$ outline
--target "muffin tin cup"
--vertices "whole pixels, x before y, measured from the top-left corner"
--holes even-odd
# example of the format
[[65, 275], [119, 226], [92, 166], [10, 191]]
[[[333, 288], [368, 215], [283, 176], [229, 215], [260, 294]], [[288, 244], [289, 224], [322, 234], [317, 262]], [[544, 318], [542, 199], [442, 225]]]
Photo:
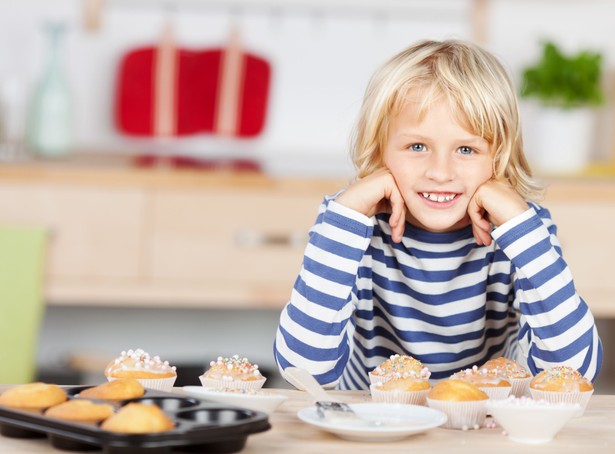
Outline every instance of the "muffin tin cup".
[[370, 388], [373, 402], [386, 403], [390, 403], [407, 404], [425, 406], [426, 404], [426, 397], [429, 390], [410, 391], [388, 390], [382, 390], [377, 386], [371, 385]]
[[574, 417], [579, 417], [583, 415], [594, 390], [582, 392], [564, 392], [546, 391], [530, 388], [531, 397], [536, 400], [540, 400], [541, 399], [551, 403], [575, 403], [580, 405], [581, 407], [579, 411]]
[[[34, 413], [18, 409], [0, 406], [0, 431], [3, 435], [18, 438], [46, 437], [54, 448], [69, 451], [82, 451], [101, 450], [106, 454], [162, 454], [180, 452], [230, 453], [240, 451], [245, 445], [249, 435], [265, 431], [271, 427], [265, 413], [167, 392], [147, 389], [145, 395], [138, 398], [116, 401], [105, 401], [97, 399], [87, 399], [92, 401], [110, 403], [117, 409], [134, 402], [156, 405], [175, 423], [174, 428], [165, 432], [141, 434], [127, 434], [102, 430], [99, 424], [83, 423], [47, 417], [40, 413]], [[79, 392], [89, 386], [64, 388], [69, 399], [80, 399]]]
[[205, 376], [201, 375], [199, 379], [203, 387], [217, 389], [226, 390], [224, 389], [233, 390], [257, 391], [262, 388], [267, 378], [265, 378], [254, 380], [230, 380], [212, 379]]
[[444, 412], [448, 417], [447, 422], [441, 427], [451, 429], [458, 429], [462, 430], [479, 429], [484, 423], [487, 411], [486, 404], [488, 400], [476, 401], [446, 401], [427, 398], [428, 406], [437, 410]]

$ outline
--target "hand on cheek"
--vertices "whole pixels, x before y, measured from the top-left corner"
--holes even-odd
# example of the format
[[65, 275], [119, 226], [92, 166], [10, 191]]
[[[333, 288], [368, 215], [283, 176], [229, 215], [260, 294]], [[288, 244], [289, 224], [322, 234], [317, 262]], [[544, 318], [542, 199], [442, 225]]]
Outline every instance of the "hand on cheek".
[[373, 216], [377, 213], [390, 212], [389, 224], [391, 228], [392, 238], [394, 242], [400, 242], [403, 236], [405, 225], [405, 219], [406, 209], [405, 202], [398, 188], [392, 175], [387, 169], [383, 168], [364, 178], [357, 181], [352, 185], [336, 199], [336, 202], [363, 214], [369, 217]]
[[489, 180], [481, 185], [474, 194], [468, 206], [468, 213], [472, 225], [474, 237], [479, 245], [490, 245], [492, 240], [490, 234], [492, 226], [498, 227], [509, 220], [529, 209], [528, 205], [522, 197], [508, 184], [493, 180]]

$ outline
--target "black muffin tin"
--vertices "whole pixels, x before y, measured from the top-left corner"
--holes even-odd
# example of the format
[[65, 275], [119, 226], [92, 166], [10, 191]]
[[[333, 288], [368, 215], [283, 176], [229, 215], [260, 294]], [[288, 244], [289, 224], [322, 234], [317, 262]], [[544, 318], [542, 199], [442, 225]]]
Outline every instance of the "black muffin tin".
[[[98, 402], [110, 403], [118, 409], [129, 403], [138, 402], [158, 405], [173, 421], [176, 427], [166, 432], [147, 434], [122, 434], [102, 430], [98, 424], [73, 422], [46, 417], [42, 413], [0, 406], [0, 434], [14, 438], [47, 438], [54, 448], [69, 451], [100, 451], [111, 454], [155, 454], [183, 452], [222, 453], [238, 452], [244, 447], [249, 435], [265, 431], [271, 428], [266, 413], [211, 402], [206, 400], [162, 391], [146, 390], [145, 395], [139, 398], [117, 401], [89, 399]], [[69, 399], [79, 399], [79, 392], [92, 386], [64, 387]]]

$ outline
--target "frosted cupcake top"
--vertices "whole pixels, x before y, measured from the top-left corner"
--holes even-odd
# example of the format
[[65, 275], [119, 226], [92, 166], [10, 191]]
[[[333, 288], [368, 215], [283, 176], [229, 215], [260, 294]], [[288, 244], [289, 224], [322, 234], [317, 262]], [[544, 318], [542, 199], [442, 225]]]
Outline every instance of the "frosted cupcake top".
[[497, 373], [505, 378], [512, 378], [516, 379], [521, 378], [531, 378], [531, 374], [522, 366], [516, 362], [510, 359], [502, 357], [498, 357], [487, 361], [481, 368], [482, 369], [495, 370]]
[[583, 392], [593, 390], [593, 386], [591, 382], [577, 371], [577, 370], [567, 366], [557, 366], [544, 370], [535, 376], [530, 383], [530, 387], [537, 390], [563, 392]]
[[497, 370], [482, 368], [479, 369], [476, 365], [471, 368], [468, 368], [455, 373], [449, 378], [456, 380], [461, 380], [475, 385], [479, 387], [497, 387], [512, 386], [510, 382], [499, 374]]
[[110, 362], [105, 371], [106, 377], [129, 377], [131, 373], [154, 375], [159, 375], [165, 377], [176, 376], [176, 366], [170, 366], [169, 361], [162, 361], [159, 356], [151, 356], [142, 349], [138, 348], [134, 350], [132, 349], [126, 351], [122, 351], [119, 357]]
[[257, 364], [251, 364], [246, 357], [240, 358], [238, 354], [231, 357], [218, 357], [216, 361], [210, 361], [210, 367], [204, 374], [205, 378], [229, 381], [240, 380], [245, 381], [260, 380], [264, 378], [259, 369]]
[[370, 372], [372, 375], [379, 376], [408, 377], [412, 377], [425, 380], [430, 377], [431, 373], [427, 367], [413, 357], [406, 355], [395, 354], [374, 369]]

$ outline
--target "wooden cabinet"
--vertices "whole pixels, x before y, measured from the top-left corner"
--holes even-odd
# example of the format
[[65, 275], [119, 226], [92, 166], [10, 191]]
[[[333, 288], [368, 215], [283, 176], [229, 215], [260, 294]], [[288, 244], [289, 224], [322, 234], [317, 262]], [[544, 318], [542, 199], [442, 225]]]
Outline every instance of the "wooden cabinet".
[[558, 237], [562, 245], [563, 254], [572, 271], [578, 291], [589, 305], [596, 316], [615, 317], [615, 241], [613, 241], [613, 232], [615, 228], [615, 181], [603, 179], [593, 180], [555, 180], [548, 188], [546, 198], [543, 204], [551, 213], [552, 217], [558, 228]]
[[46, 284], [46, 296], [50, 304], [75, 305], [110, 305], [257, 307], [281, 307], [287, 300], [300, 266], [308, 230], [316, 218], [318, 205], [325, 194], [337, 191], [342, 182], [309, 180], [274, 179], [258, 174], [229, 174], [210, 172], [160, 170], [141, 170], [121, 167], [99, 169], [54, 165], [0, 166], [0, 223], [15, 225], [34, 225], [47, 227], [50, 235]]
[[[287, 300], [300, 266], [308, 230], [314, 222], [319, 204], [325, 194], [332, 194], [344, 185], [344, 181], [271, 178], [260, 174], [159, 170], [140, 170], [124, 166], [105, 168], [33, 164], [21, 166], [0, 166], [0, 222], [7, 224], [42, 225], [49, 229], [50, 235], [46, 295], [50, 304], [85, 305], [219, 307], [281, 307]], [[615, 180], [603, 179], [562, 179], [552, 181], [542, 204], [549, 209], [556, 224], [566, 259], [572, 269], [578, 289], [597, 316], [615, 317], [615, 245], [610, 234], [615, 224]]]
[[24, 184], [20, 182], [10, 182], [0, 181], [0, 219], [3, 224], [42, 226], [48, 230], [52, 246], [48, 258], [48, 274], [51, 279], [126, 278], [135, 278], [139, 276], [140, 258], [140, 238], [143, 222], [143, 191], [126, 189], [107, 188], [103, 186], [91, 185], [79, 188], [42, 183]]

